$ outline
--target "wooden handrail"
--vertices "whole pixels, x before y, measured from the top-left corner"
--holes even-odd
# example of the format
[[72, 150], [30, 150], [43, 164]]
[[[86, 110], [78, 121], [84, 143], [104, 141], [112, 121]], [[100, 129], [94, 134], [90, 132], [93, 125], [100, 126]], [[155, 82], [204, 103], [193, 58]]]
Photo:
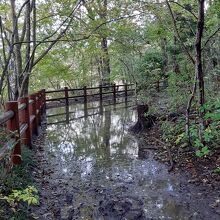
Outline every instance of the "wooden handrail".
[[[32, 144], [32, 140], [33, 134], [38, 134], [38, 127], [41, 123], [42, 119], [42, 114], [45, 113], [46, 105], [45, 90], [41, 90], [39, 93], [33, 94], [28, 97], [21, 98], [17, 101], [12, 101], [6, 102], [6, 109], [4, 113], [0, 117], [0, 126], [6, 127], [6, 130], [13, 134], [14, 142], [13, 140], [14, 146], [11, 156], [13, 164], [17, 165], [21, 163], [21, 149], [22, 151], [21, 144], [23, 143], [31, 148]], [[0, 151], [0, 160], [6, 156], [7, 150], [7, 142]]]
[[8, 111], [4, 113], [0, 116], [0, 125], [4, 124], [14, 116], [14, 112], [11, 110]]
[[[97, 87], [88, 87], [84, 86], [83, 88], [74, 89], [70, 89], [66, 87], [63, 89], [56, 90], [50, 91], [45, 91], [45, 94], [49, 94], [61, 92], [64, 95], [61, 97], [56, 98], [49, 96], [46, 100], [46, 102], [50, 102], [57, 101], [65, 100], [65, 103], [67, 107], [69, 105], [69, 101], [70, 99], [74, 99], [83, 98], [85, 103], [87, 102], [88, 97], [92, 97], [99, 96], [100, 102], [102, 102], [103, 98], [104, 95], [108, 95], [112, 94], [114, 102], [116, 102], [117, 96], [120, 93], [124, 93], [126, 98], [128, 96], [128, 92], [134, 91], [136, 89], [129, 88], [129, 86], [133, 86], [135, 84], [124, 84], [118, 85], [115, 84], [111, 85], [101, 85]], [[69, 93], [74, 91], [81, 91], [81, 93], [71, 94], [72, 93]], [[90, 92], [87, 92], [92, 90], [96, 90], [92, 93]], [[120, 87], [124, 88], [122, 89], [124, 90], [120, 90]], [[99, 90], [99, 91], [95, 91], [97, 90]]]
[[[45, 91], [46, 94], [52, 93], [56, 93], [63, 92], [65, 91], [65, 87], [64, 89], [54, 90]], [[82, 91], [85, 89], [83, 88], [68, 88], [68, 91]], [[115, 86], [119, 87], [125, 87], [126, 85], [128, 86], [132, 86], [135, 84], [120, 84]], [[87, 87], [87, 90], [92, 90], [101, 88], [99, 87], [101, 86], [96, 86], [98, 87]], [[107, 86], [102, 85], [101, 87], [104, 88], [113, 88], [114, 86], [115, 85], [105, 85]]]

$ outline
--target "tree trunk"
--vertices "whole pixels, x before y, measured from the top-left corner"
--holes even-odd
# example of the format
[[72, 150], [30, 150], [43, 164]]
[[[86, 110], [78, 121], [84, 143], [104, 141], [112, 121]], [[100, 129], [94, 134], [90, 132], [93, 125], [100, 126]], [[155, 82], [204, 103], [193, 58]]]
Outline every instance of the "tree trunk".
[[167, 46], [167, 40], [165, 37], [161, 39], [161, 45], [163, 57], [162, 69], [162, 73], [165, 78], [166, 78], [167, 69], [168, 65], [168, 61]]
[[173, 72], [177, 74], [181, 73], [180, 72], [179, 63], [178, 65], [177, 58], [177, 39], [175, 35], [174, 37], [174, 47], [173, 62]]
[[[19, 96], [22, 97], [28, 94], [29, 80], [29, 76], [31, 71], [31, 67], [30, 54], [31, 50], [30, 43], [27, 43], [26, 46], [25, 62], [25, 66], [23, 71], [23, 75], [21, 77], [21, 84], [19, 85], [20, 87], [20, 92]], [[31, 40], [31, 17], [30, 19], [31, 11], [31, 7], [30, 0], [26, 5], [26, 16], [25, 20], [26, 32], [26, 42], [30, 42]]]
[[17, 99], [19, 95], [19, 86], [22, 82], [21, 78], [22, 68], [22, 61], [21, 50], [21, 46], [19, 43], [18, 45], [19, 39], [18, 25], [17, 18], [15, 10], [16, 10], [15, 4], [15, 0], [11, 0], [11, 12], [13, 28], [14, 38], [14, 43], [16, 43], [18, 44], [15, 44], [15, 48], [14, 52], [15, 58], [15, 66], [16, 70], [17, 85], [15, 89], [15, 99]]
[[[110, 66], [110, 60], [108, 50], [108, 45], [107, 36], [105, 36], [105, 33], [104, 33], [101, 40], [102, 58], [102, 84], [107, 85], [111, 84], [110, 83], [110, 75], [111, 71]], [[108, 4], [107, 0], [104, 0], [103, 5], [101, 9], [100, 17], [103, 21], [103, 22], [107, 21], [107, 8]]]
[[200, 106], [203, 106], [205, 102], [205, 98], [204, 83], [204, 77], [202, 61], [202, 39], [204, 28], [204, 4], [205, 0], [200, 0], [199, 3], [199, 11], [198, 16], [197, 29], [195, 46], [195, 50], [196, 54], [195, 59], [195, 72], [197, 76], [199, 85], [198, 87], [199, 89], [199, 102]]
[[199, 103], [199, 108], [200, 106], [199, 113], [199, 121], [200, 127], [199, 132], [200, 140], [203, 144], [203, 138], [204, 122], [203, 118], [204, 114], [204, 111], [201, 111], [201, 107], [204, 105], [205, 101], [205, 96], [204, 81], [204, 77], [202, 61], [202, 39], [204, 28], [204, 4], [205, 0], [200, 0], [199, 3], [198, 19], [197, 26], [196, 38], [195, 47], [196, 56], [195, 57], [195, 74], [197, 75], [198, 83]]
[[101, 43], [102, 53], [103, 51], [102, 56], [102, 84], [107, 85], [105, 84], [109, 85], [110, 83], [110, 75], [111, 71], [110, 66], [110, 61], [108, 51], [107, 37], [103, 37]]

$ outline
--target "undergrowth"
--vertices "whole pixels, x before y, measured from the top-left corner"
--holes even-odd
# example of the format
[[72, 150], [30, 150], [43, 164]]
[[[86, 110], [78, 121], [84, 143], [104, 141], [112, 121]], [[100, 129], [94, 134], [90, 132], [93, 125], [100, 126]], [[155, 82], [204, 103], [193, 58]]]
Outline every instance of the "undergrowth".
[[[37, 189], [32, 185], [34, 184], [32, 176], [30, 174], [32, 168], [34, 164], [33, 157], [33, 152], [27, 148], [23, 146], [22, 149], [22, 160], [23, 160], [21, 165], [15, 166], [5, 175], [0, 175], [0, 215], [0, 219], [19, 220], [33, 219], [30, 215], [30, 205], [37, 205], [39, 200], [37, 193]], [[5, 173], [5, 171], [1, 168], [1, 172]]]

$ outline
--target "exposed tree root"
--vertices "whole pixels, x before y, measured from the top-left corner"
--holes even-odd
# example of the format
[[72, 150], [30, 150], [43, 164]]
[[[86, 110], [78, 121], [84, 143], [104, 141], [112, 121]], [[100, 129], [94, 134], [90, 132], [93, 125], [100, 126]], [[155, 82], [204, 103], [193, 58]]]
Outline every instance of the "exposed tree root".
[[134, 126], [130, 128], [130, 131], [136, 133], [140, 133], [147, 129], [151, 128], [154, 124], [156, 120], [156, 116], [152, 115], [147, 115], [148, 111], [148, 105], [138, 105], [137, 108], [138, 116], [138, 120]]

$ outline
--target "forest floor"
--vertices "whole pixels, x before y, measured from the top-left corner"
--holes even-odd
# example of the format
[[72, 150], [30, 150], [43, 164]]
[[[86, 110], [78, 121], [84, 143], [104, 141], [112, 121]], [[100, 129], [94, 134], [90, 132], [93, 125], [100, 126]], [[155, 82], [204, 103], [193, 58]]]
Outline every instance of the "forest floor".
[[[162, 121], [158, 120], [151, 129], [141, 133], [142, 134], [137, 135], [143, 144], [139, 146], [141, 146], [141, 152], [148, 148], [149, 143], [153, 146], [158, 146], [154, 150], [154, 159], [161, 162], [166, 164], [168, 172], [175, 174], [179, 174], [185, 177], [183, 180], [183, 184], [189, 188], [191, 192], [192, 200], [199, 201], [204, 200], [206, 204], [205, 207], [201, 206], [201, 210], [206, 209], [210, 214], [208, 219], [220, 219], [220, 173], [216, 172], [216, 168], [220, 166], [220, 148], [214, 150], [204, 157], [200, 158], [195, 155], [195, 152], [190, 151], [190, 149], [186, 146], [178, 147], [171, 143], [165, 143], [162, 137], [163, 133], [161, 127]], [[156, 110], [159, 115], [164, 115], [164, 111], [167, 117], [171, 112], [166, 111], [168, 102], [167, 95], [160, 94], [155, 96], [153, 100], [154, 105], [159, 106], [159, 109]], [[184, 115], [184, 110], [180, 111], [180, 115]]]
[[[149, 143], [153, 146], [157, 146], [154, 151], [154, 159], [161, 162], [166, 164], [168, 172], [172, 173], [174, 175], [179, 175], [183, 177], [181, 179], [182, 183], [182, 187], [185, 188], [187, 195], [188, 193], [192, 200], [192, 203], [188, 205], [193, 205], [193, 201], [196, 201], [201, 208], [201, 214], [205, 209], [208, 215], [205, 219], [220, 219], [220, 184], [219, 186], [220, 178], [220, 174], [214, 172], [215, 168], [220, 165], [220, 151], [216, 152], [211, 156], [207, 156], [204, 158], [199, 158], [195, 156], [195, 153], [192, 153], [185, 148], [180, 154], [176, 148], [167, 150], [166, 144], [161, 141], [161, 136], [160, 127], [157, 123], [154, 127], [140, 136], [139, 135], [139, 139], [142, 140], [141, 151], [145, 152], [144, 151], [149, 148]], [[171, 167], [173, 170], [169, 171]]]

